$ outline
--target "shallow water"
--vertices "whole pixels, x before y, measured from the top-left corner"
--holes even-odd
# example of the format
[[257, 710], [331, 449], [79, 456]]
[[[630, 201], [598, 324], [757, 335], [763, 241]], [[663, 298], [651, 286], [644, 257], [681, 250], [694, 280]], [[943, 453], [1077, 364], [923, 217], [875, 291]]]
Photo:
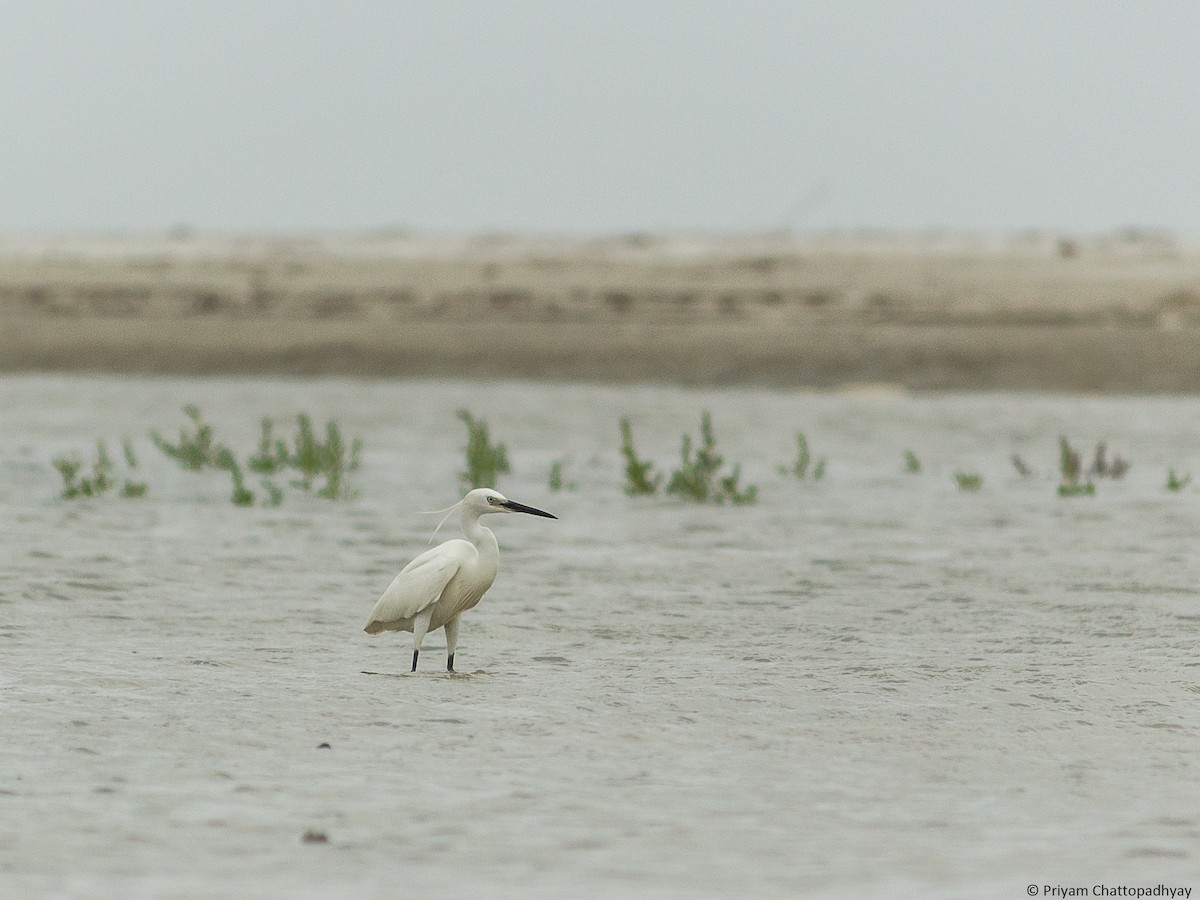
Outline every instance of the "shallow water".
[[[1025, 896], [1025, 885], [1200, 885], [1198, 491], [1165, 492], [1167, 467], [1200, 475], [1199, 400], [968, 396], [814, 395], [526, 384], [13, 377], [0, 379], [0, 573], [0, 718], [0, 895], [92, 897], [694, 896]], [[424, 548], [435, 519], [413, 513], [456, 501], [464, 405], [488, 419], [515, 467], [499, 487], [514, 498], [559, 514], [559, 522], [514, 516], [491, 522], [502, 547], [501, 578], [465, 618], [456, 663], [469, 677], [446, 676], [441, 632], [427, 639], [418, 675], [408, 676], [409, 635], [363, 635], [365, 616], [398, 567]], [[262, 415], [332, 417], [366, 442], [357, 500], [340, 504], [290, 493], [281, 508], [235, 509], [221, 475], [181, 473], [148, 444], [147, 429], [176, 433], [183, 403], [197, 403], [228, 442], [250, 449]], [[641, 454], [670, 465], [703, 407], [712, 410], [719, 447], [761, 491], [755, 507], [703, 507], [623, 496], [616, 420], [629, 414]], [[117, 457], [121, 435], [134, 436], [150, 493], [142, 500], [61, 501], [49, 458], [107, 437]], [[1134, 465], [1122, 482], [1100, 481], [1097, 497], [1060, 500], [1054, 491], [1059, 433], [1088, 449], [1102, 438]], [[829, 463], [824, 480], [801, 483], [781, 476], [800, 428]], [[550, 493], [546, 471], [560, 457], [578, 490]], [[983, 473], [981, 492], [957, 491], [956, 469]], [[1037, 471], [1022, 480], [1008, 459], [1016, 451]], [[904, 449], [921, 457], [922, 474], [902, 473]], [[309, 828], [326, 833], [328, 843], [301, 842]]]

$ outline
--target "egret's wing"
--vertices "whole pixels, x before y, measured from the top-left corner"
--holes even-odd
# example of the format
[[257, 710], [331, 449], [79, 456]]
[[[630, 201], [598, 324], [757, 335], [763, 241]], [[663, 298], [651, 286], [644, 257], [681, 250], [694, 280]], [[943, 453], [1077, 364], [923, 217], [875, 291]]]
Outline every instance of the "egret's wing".
[[464, 548], [474, 549], [466, 541], [456, 540], [441, 544], [423, 553], [410, 562], [396, 577], [377, 602], [364, 629], [372, 633], [372, 627], [414, 617], [437, 601], [445, 587], [459, 570], [464, 561]]

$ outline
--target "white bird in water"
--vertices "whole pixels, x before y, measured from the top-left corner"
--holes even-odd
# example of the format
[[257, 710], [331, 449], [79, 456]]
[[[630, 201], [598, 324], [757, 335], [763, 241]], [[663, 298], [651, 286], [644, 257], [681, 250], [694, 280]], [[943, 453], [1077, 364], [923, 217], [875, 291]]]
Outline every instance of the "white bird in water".
[[461, 614], [475, 606], [493, 583], [498, 572], [499, 548], [493, 532], [478, 522], [483, 514], [520, 512], [549, 518], [558, 518], [550, 513], [509, 500], [496, 490], [480, 488], [471, 491], [446, 514], [461, 507], [461, 526], [467, 540], [456, 539], [445, 542], [422, 553], [403, 568], [376, 603], [364, 628], [369, 635], [387, 631], [408, 631], [413, 633], [412, 671], [416, 671], [422, 641], [428, 632], [444, 627], [447, 641], [447, 671], [452, 672]]

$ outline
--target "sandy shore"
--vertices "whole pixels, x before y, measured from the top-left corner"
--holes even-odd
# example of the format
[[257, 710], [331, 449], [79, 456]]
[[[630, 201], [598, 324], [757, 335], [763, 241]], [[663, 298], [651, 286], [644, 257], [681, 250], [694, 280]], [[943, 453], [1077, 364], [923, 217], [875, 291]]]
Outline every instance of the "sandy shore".
[[190, 374], [259, 374], [533, 378], [825, 387], [882, 381], [915, 389], [1017, 389], [1113, 392], [1184, 392], [1200, 389], [1200, 252], [1160, 237], [1134, 234], [1083, 243], [1036, 236], [989, 241], [963, 237], [686, 238], [634, 236], [593, 241], [503, 237], [454, 240], [402, 235], [284, 239], [185, 237], [154, 239], [84, 237], [0, 241], [0, 371], [79, 371]]

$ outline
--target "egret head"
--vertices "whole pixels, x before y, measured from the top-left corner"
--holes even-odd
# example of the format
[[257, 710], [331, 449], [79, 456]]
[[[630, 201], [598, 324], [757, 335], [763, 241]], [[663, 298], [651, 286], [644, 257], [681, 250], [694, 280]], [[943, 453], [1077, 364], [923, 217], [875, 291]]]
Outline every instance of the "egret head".
[[464, 510], [468, 509], [479, 515], [490, 513], [511, 513], [516, 512], [551, 518], [558, 518], [547, 512], [510, 500], [495, 490], [488, 488], [478, 488], [469, 492], [461, 502]]

